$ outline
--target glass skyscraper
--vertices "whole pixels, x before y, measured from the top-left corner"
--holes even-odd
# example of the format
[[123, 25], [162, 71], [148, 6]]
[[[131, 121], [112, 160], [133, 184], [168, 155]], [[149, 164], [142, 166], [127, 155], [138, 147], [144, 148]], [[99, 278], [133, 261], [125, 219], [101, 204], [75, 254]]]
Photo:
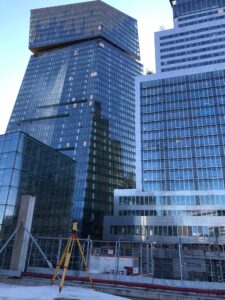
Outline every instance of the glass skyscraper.
[[179, 0], [171, 2], [174, 15], [174, 29], [160, 31], [155, 34], [157, 70], [156, 74], [139, 77], [136, 82], [136, 149], [137, 153], [136, 182], [137, 190], [116, 190], [115, 195], [115, 217], [105, 217], [105, 237], [117, 239], [121, 234], [125, 239], [148, 240], [162, 242], [213, 243], [217, 242], [224, 243], [225, 235], [225, 141], [225, 68], [223, 63], [225, 58], [224, 46], [225, 30], [225, 1], [219, 0], [210, 1]]
[[179, 70], [187, 70], [191, 68], [217, 65], [225, 62], [224, 34], [225, 24], [225, 16], [224, 12], [225, 2], [224, 0], [179, 0], [170, 2], [172, 2], [174, 21], [174, 29], [159, 32], [155, 34], [156, 48], [156, 60], [157, 72], [165, 72]]
[[137, 25], [136, 20], [100, 1], [92, 1], [83, 3], [31, 10], [29, 50], [33, 51], [7, 128], [8, 133], [20, 130], [25, 132], [75, 160], [76, 168], [75, 195], [71, 212], [73, 217], [82, 223], [80, 228], [82, 236], [101, 237], [102, 233], [103, 218], [104, 214], [111, 214], [113, 209], [113, 192], [114, 188], [134, 187], [135, 149], [135, 126], [134, 122], [135, 110], [135, 91], [134, 84], [135, 78], [141, 71]]

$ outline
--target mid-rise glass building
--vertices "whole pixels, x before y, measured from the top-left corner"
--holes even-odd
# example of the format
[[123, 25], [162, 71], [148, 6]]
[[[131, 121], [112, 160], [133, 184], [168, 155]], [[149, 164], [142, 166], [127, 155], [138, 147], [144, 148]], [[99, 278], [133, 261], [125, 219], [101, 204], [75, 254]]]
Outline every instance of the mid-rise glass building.
[[225, 36], [225, 1], [196, 1], [179, 0], [171, 2], [174, 15], [174, 29], [160, 31], [155, 34], [156, 48], [157, 73], [150, 75], [139, 77], [136, 82], [136, 144], [137, 156], [136, 179], [137, 190], [115, 190], [115, 216], [105, 218], [105, 237], [117, 239], [122, 235], [124, 239], [147, 240], [161, 242], [213, 243], [218, 242], [224, 243], [225, 235], [225, 151], [225, 68], [222, 63], [225, 58], [223, 48], [223, 40]]
[[31, 15], [29, 48], [32, 53], [7, 129], [8, 133], [21, 130], [77, 161], [76, 168], [75, 195], [71, 212], [73, 217], [80, 221], [81, 235], [85, 237], [89, 234], [93, 237], [101, 237], [102, 233], [103, 218], [104, 214], [111, 214], [113, 210], [113, 192], [114, 188], [134, 187], [135, 151], [135, 91], [134, 84], [136, 76], [141, 73], [142, 67], [140, 62], [137, 21], [114, 8], [98, 0], [76, 4], [32, 10]]
[[18, 213], [22, 195], [31, 195], [36, 196], [34, 213], [32, 225], [32, 233], [36, 236], [52, 236], [56, 237], [60, 234], [67, 235], [70, 229], [71, 220], [70, 215], [74, 190], [74, 178], [75, 162], [70, 158], [52, 149], [46, 145], [22, 132], [16, 132], [0, 136], [0, 229], [0, 238], [7, 238], [11, 235], [17, 224]]

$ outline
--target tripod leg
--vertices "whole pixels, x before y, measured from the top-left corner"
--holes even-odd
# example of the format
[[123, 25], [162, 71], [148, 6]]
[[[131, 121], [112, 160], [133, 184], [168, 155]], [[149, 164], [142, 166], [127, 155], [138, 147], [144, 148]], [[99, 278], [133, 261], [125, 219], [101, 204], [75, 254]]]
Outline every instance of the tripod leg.
[[74, 244], [74, 240], [75, 242], [74, 238], [71, 238], [71, 242], [69, 248], [68, 246], [68, 250], [66, 254], [65, 260], [64, 267], [61, 280], [59, 286], [59, 293], [60, 293], [64, 284], [64, 282], [65, 278], [69, 263], [72, 251]]
[[68, 249], [72, 241], [72, 240], [70, 237], [69, 240], [68, 240], [65, 248], [58, 264], [54, 273], [53, 277], [51, 279], [51, 285], [53, 285], [55, 281], [56, 277], [57, 277], [62, 264], [63, 264], [64, 261], [67, 253], [68, 251]]
[[82, 246], [81, 248], [80, 242], [77, 236], [76, 239], [78, 246], [83, 262], [85, 266], [86, 271], [88, 274], [89, 280], [91, 284], [91, 287], [94, 288], [92, 279], [87, 263], [83, 253]]

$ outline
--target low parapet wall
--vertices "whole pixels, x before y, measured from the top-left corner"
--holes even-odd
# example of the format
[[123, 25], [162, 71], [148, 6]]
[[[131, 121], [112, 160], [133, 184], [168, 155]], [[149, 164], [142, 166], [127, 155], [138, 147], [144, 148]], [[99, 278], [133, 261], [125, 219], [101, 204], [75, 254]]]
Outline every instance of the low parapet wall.
[[[99, 274], [92, 274], [92, 279], [94, 283], [98, 284], [102, 284], [106, 285], [113, 286], [114, 289], [119, 286], [123, 287], [141, 289], [145, 289], [145, 291], [158, 290], [177, 293], [182, 293], [202, 295], [207, 295], [224, 296], [225, 294], [224, 283], [217, 283], [219, 282], [212, 283], [200, 281], [187, 281], [175, 280], [159, 279], [155, 279], [151, 277], [139, 276], [123, 276], [119, 275]], [[29, 276], [45, 278], [51, 278], [52, 275], [48, 269], [42, 268], [28, 268], [26, 272], [21, 274], [26, 277]], [[89, 279], [86, 272], [81, 271], [77, 272], [68, 270], [66, 280], [72, 281], [83, 282], [87, 283]]]

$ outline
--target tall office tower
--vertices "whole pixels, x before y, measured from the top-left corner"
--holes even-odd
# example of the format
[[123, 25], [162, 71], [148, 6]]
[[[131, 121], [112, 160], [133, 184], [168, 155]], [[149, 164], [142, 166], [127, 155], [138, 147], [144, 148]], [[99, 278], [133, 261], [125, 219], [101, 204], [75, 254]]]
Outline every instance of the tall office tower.
[[165, 72], [179, 70], [186, 70], [198, 67], [200, 71], [200, 67], [217, 65], [225, 62], [225, 48], [224, 44], [225, 20], [225, 9], [225, 0], [214, 0], [210, 1], [204, 0], [178, 0], [176, 1], [170, 0], [173, 9], [174, 25], [174, 29], [158, 32], [155, 35], [156, 47], [156, 62], [157, 72]]
[[174, 29], [161, 31], [156, 33], [156, 45], [157, 73], [150, 75], [139, 77], [136, 83], [136, 139], [137, 167], [136, 182], [137, 190], [118, 190], [115, 194], [115, 216], [105, 218], [105, 237], [117, 239], [121, 234], [128, 239], [146, 239], [166, 243], [180, 241], [191, 243], [213, 243], [222, 241], [225, 237], [225, 88], [225, 53], [224, 49], [225, 29], [225, 1], [219, 0], [210, 1], [196, 0], [171, 1], [174, 15]]
[[135, 90], [134, 85], [135, 77], [141, 73], [142, 67], [139, 61], [139, 47], [137, 25], [136, 20], [100, 1], [92, 1], [83, 3], [32, 10], [31, 15], [29, 49], [33, 52], [28, 65], [7, 130], [8, 133], [21, 130], [61, 152], [76, 160], [76, 169], [75, 196], [71, 216], [81, 222], [81, 233], [85, 238], [89, 233], [93, 237], [101, 237], [103, 218], [104, 214], [111, 214], [113, 209], [113, 188], [134, 186], [135, 150], [135, 126], [134, 122], [135, 100]]

